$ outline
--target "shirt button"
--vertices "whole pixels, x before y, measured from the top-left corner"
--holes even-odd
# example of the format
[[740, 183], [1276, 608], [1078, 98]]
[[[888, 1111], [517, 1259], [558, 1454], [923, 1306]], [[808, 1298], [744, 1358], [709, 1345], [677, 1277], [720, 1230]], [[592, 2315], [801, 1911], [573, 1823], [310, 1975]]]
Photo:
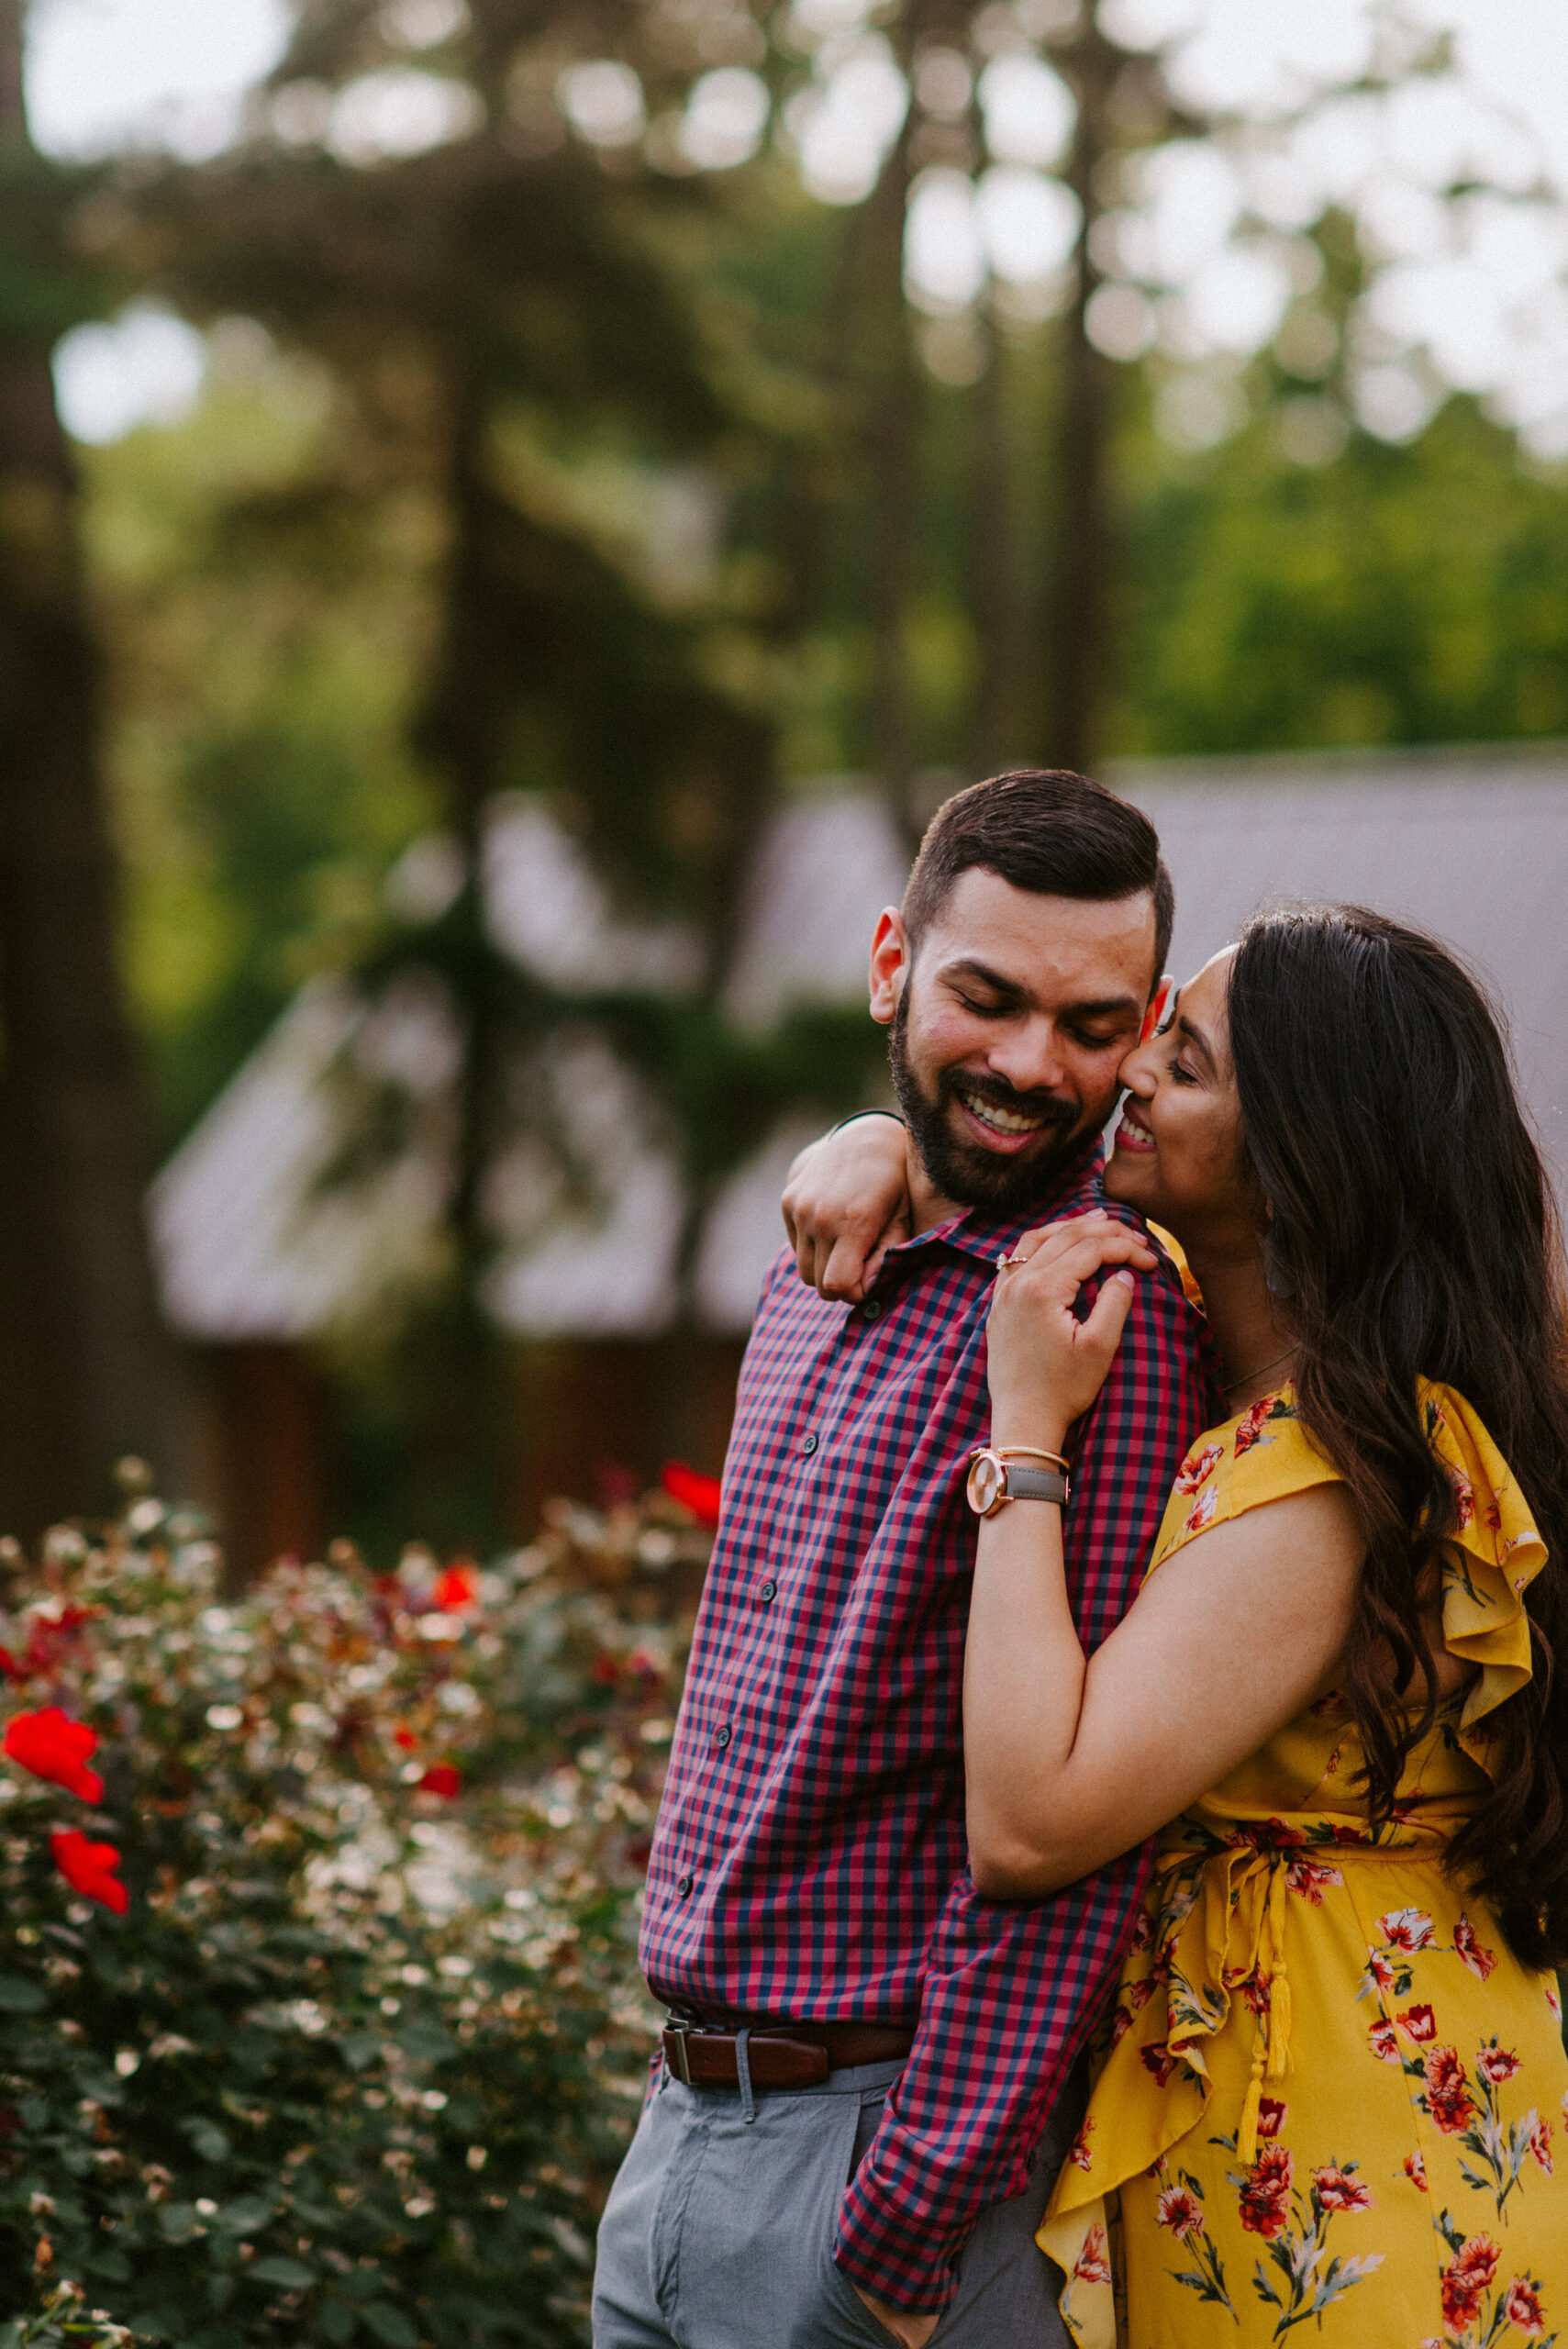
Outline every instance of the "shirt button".
[[694, 1887], [694, 1878], [690, 1873], [684, 1873], [677, 1880], [675, 1888], [679, 1897], [684, 1899], [691, 1894]]
[[818, 1448], [819, 1439], [816, 1433], [810, 1433], [804, 1438], [799, 1447], [802, 1454], [808, 1457], [814, 1454]]
[[727, 1724], [718, 1729], [715, 1733], [714, 1743], [717, 1748], [721, 1751], [727, 1748], [731, 1742], [733, 1732], [731, 1727]]
[[881, 1318], [884, 1308], [881, 1302], [873, 1298], [865, 1302], [861, 1309], [862, 1320], [868, 1324], [873, 1323]]
[[776, 1595], [777, 1584], [772, 1577], [763, 1581], [760, 1586], [758, 1596], [762, 1602], [771, 1602]]

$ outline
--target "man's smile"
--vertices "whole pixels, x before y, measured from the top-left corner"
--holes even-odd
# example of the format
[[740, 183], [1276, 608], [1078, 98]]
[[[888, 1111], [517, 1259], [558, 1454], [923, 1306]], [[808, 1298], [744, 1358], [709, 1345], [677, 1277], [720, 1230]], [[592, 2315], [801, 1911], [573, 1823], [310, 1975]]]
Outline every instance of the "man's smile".
[[1052, 1105], [1033, 1111], [1005, 1107], [979, 1091], [954, 1080], [949, 1089], [973, 1133], [988, 1150], [1008, 1153], [1019, 1151], [1043, 1130], [1058, 1130], [1063, 1122], [1060, 1110]]

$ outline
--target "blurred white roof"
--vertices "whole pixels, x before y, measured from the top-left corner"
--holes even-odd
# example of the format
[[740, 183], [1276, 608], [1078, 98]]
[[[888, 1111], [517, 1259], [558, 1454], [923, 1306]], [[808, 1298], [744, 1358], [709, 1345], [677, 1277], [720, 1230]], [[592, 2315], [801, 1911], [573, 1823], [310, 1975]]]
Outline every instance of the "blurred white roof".
[[[1173, 968], [1185, 977], [1272, 897], [1357, 900], [1429, 929], [1462, 953], [1508, 1014], [1523, 1090], [1559, 1182], [1568, 1166], [1568, 746], [1125, 763], [1108, 778], [1157, 822], [1178, 893]], [[165, 1305], [174, 1327], [202, 1340], [304, 1339], [351, 1316], [390, 1282], [417, 1282], [437, 1259], [450, 1165], [450, 1088], [459, 1039], [439, 995], [410, 984], [372, 1010], [350, 985], [308, 987], [221, 1095], [157, 1179], [150, 1204]], [[522, 1336], [645, 1336], [668, 1327], [676, 1310], [685, 1197], [651, 1095], [589, 1025], [554, 1037], [530, 1074], [532, 1127], [491, 1171], [484, 1208], [501, 1243], [485, 1299], [498, 1324]], [[765, 830], [746, 889], [723, 1000], [738, 1024], [766, 1030], [795, 1003], [862, 1001], [875, 916], [900, 896], [908, 856], [886, 803], [861, 778], [836, 778], [781, 807]], [[683, 993], [701, 977], [697, 943], [681, 927], [620, 921], [577, 848], [538, 801], [499, 802], [484, 861], [488, 918], [499, 944], [560, 989], [652, 984]], [[808, 1128], [790, 1119], [721, 1188], [697, 1233], [693, 1290], [699, 1319], [714, 1330], [742, 1331], [782, 1236], [777, 1202], [785, 1170]], [[354, 1131], [354, 1089], [391, 1084], [407, 1105], [402, 1147], [350, 1180], [326, 1180]], [[421, 843], [398, 885], [428, 912], [439, 909], [444, 851]]]

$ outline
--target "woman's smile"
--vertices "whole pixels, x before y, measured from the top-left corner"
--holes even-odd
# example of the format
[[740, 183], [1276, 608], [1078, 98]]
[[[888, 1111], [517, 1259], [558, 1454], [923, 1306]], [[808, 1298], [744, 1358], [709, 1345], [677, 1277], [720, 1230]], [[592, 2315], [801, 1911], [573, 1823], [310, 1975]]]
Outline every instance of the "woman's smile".
[[1153, 1154], [1157, 1147], [1141, 1106], [1130, 1094], [1123, 1101], [1121, 1119], [1114, 1138], [1113, 1151], [1118, 1153]]

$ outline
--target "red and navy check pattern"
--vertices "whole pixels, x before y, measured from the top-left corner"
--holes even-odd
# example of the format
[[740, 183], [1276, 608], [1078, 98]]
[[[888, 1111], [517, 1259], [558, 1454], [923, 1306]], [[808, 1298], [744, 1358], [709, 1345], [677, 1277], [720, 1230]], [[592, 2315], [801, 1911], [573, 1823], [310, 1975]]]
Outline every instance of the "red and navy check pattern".
[[[996, 1254], [1033, 1225], [1103, 1204], [1098, 1145], [1029, 1215], [1006, 1223], [969, 1215], [894, 1250], [871, 1297], [858, 1308], [826, 1303], [802, 1283], [787, 1252], [769, 1272], [743, 1370], [723, 1485], [723, 1508], [651, 1860], [640, 1958], [651, 1987], [669, 2004], [709, 2021], [857, 2020], [917, 2026], [915, 2047], [845, 2200], [836, 2256], [850, 2277], [893, 2304], [915, 2310], [943, 2307], [954, 2288], [951, 2263], [981, 2210], [1022, 2189], [1035, 2143], [1129, 1938], [1148, 1871], [1140, 1851], [1037, 1906], [984, 1902], [967, 1876], [962, 1760], [962, 1672], [975, 1528], [963, 1494], [969, 1453], [989, 1431], [984, 1332]], [[1140, 1281], [1114, 1371], [1074, 1441], [1073, 1493], [1065, 1523], [1067, 1572], [1081, 1633], [1091, 1649], [1113, 1628], [1139, 1585], [1176, 1469], [1194, 1438], [1223, 1412], [1210, 1382], [1202, 1324], [1164, 1264]]]

